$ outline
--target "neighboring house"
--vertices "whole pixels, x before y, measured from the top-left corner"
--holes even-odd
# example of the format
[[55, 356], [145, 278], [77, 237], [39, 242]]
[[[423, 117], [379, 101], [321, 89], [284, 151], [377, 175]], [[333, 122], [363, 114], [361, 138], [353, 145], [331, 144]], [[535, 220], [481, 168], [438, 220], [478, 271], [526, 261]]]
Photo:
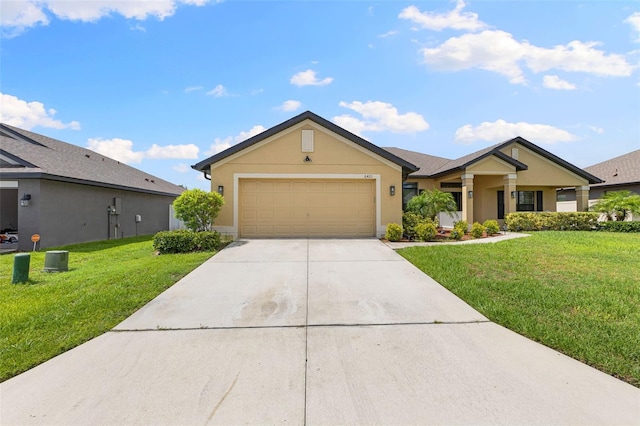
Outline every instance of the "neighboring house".
[[589, 184], [601, 182], [597, 178], [521, 138], [516, 138], [455, 160], [446, 159], [394, 148], [383, 149], [308, 111], [192, 166], [211, 180], [211, 189], [225, 195], [225, 204], [216, 221], [216, 230], [233, 236], [248, 237], [276, 237], [313, 236], [336, 237], [371, 237], [384, 235], [387, 223], [401, 223], [403, 200], [421, 190], [436, 188], [452, 192], [461, 207], [459, 217], [469, 222], [500, 219], [507, 213], [519, 210], [530, 211], [555, 210], [555, 188], [571, 185], [580, 187], [582, 206], [586, 208]]
[[[602, 179], [603, 182], [590, 185], [589, 206], [595, 204], [605, 193], [613, 191], [628, 190], [636, 194], [640, 194], [640, 149], [585, 168], [584, 170]], [[576, 211], [576, 197], [575, 188], [562, 188], [558, 190], [557, 197], [558, 211]], [[640, 216], [636, 215], [633, 217], [627, 217], [627, 220], [640, 220]]]
[[148, 174], [90, 150], [4, 124], [0, 124], [0, 230], [16, 230], [19, 236], [19, 250], [29, 250], [34, 246], [30, 239], [33, 234], [41, 235], [39, 247], [43, 248], [67, 244], [149, 234], [169, 229], [171, 203], [182, 192], [183, 188]]

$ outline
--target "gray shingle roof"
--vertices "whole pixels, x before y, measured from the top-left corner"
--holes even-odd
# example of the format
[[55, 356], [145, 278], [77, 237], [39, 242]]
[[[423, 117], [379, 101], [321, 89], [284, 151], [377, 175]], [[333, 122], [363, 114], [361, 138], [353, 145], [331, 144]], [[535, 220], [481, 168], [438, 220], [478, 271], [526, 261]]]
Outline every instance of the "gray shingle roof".
[[[394, 148], [384, 148], [407, 160], [415, 158], [415, 164], [421, 167], [417, 173], [412, 173], [411, 176], [418, 177], [429, 177], [434, 178], [459, 170], [463, 170], [470, 165], [486, 157], [493, 155], [515, 166], [517, 170], [527, 170], [527, 165], [520, 162], [503, 153], [501, 149], [513, 143], [517, 143], [584, 178], [593, 184], [601, 182], [601, 179], [573, 165], [543, 149], [521, 137], [517, 137], [507, 141], [493, 145], [454, 160], [450, 160], [439, 164], [439, 160], [446, 160], [439, 157], [429, 156], [415, 152]], [[424, 159], [424, 163], [419, 162], [421, 158]]]
[[619, 185], [640, 183], [640, 149], [585, 168], [586, 171], [604, 180], [604, 183], [593, 185], [594, 186], [614, 186]]
[[4, 124], [0, 124], [0, 154], [9, 159], [11, 163], [19, 163], [26, 167], [11, 167], [5, 162], [0, 162], [0, 175], [5, 179], [41, 178], [78, 183], [82, 184], [166, 195], [178, 195], [185, 189], [169, 182], [87, 149], [28, 131]]

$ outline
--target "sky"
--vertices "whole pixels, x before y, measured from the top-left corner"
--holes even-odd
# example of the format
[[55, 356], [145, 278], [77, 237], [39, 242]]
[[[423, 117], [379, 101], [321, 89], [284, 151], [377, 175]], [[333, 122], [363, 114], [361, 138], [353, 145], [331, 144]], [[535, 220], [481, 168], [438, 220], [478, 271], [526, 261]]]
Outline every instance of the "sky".
[[519, 135], [575, 165], [583, 168], [640, 148], [640, 3], [621, 1], [354, 1], [69, 0], [0, 0], [0, 121], [99, 152], [171, 182], [191, 188], [209, 189], [209, 182], [190, 166], [308, 109], [383, 148], [392, 146], [453, 159]]

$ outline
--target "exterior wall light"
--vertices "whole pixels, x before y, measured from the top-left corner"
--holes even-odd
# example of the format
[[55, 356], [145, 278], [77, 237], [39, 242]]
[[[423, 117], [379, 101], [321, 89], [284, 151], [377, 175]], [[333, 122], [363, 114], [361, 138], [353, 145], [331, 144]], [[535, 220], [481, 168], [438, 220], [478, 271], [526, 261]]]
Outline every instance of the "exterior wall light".
[[224, 195], [224, 187], [223, 185], [219, 185], [217, 189], [217, 191], [220, 195]]
[[468, 198], [471, 198], [469, 199], [473, 198], [473, 191], [471, 190], [469, 191], [468, 192]]
[[306, 162], [310, 162], [312, 161], [310, 157], [307, 155], [304, 159], [303, 161]]
[[395, 187], [396, 186], [392, 185], [389, 187], [390, 193], [390, 195], [393, 196], [395, 195]]
[[516, 198], [516, 195], [517, 191], [511, 191], [510, 196], [511, 194], [511, 198]]
[[24, 193], [22, 198], [20, 200], [20, 206], [24, 207], [28, 207], [29, 206], [29, 202], [31, 199], [31, 195], [26, 193]]

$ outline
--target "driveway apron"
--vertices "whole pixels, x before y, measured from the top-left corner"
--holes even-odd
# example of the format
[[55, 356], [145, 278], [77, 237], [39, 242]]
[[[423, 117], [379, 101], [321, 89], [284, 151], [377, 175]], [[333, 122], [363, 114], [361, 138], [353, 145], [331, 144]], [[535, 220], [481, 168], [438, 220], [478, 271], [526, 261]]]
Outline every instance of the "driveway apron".
[[488, 321], [487, 319], [377, 240], [240, 240], [227, 247], [112, 330], [0, 385], [0, 424], [8, 424], [332, 424], [640, 424], [640, 390]]

